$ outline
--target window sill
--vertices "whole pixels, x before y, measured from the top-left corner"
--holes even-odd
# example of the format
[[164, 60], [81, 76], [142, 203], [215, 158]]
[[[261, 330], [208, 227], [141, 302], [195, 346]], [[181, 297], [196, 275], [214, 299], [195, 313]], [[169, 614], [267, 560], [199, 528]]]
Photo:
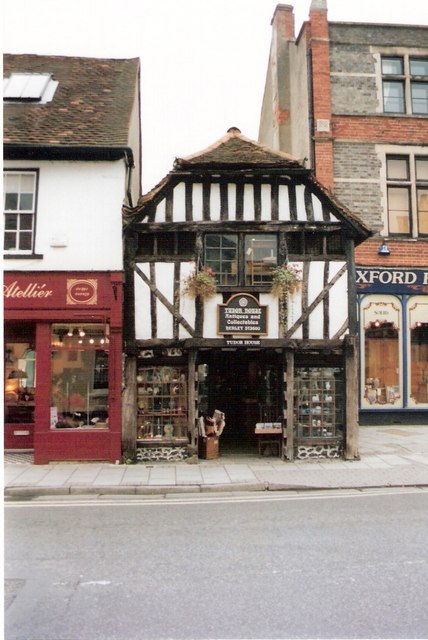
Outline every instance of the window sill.
[[9, 254], [5, 253], [3, 257], [7, 260], [7, 259], [18, 260], [16, 259], [35, 260], [39, 260], [44, 258], [44, 254]]

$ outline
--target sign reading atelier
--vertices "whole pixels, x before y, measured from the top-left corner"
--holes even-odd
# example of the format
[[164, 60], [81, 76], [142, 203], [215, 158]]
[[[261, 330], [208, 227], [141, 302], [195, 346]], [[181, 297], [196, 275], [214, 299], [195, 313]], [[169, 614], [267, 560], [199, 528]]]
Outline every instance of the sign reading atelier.
[[218, 334], [263, 335], [267, 335], [267, 306], [259, 304], [258, 300], [252, 295], [239, 293], [232, 296], [225, 305], [218, 305]]

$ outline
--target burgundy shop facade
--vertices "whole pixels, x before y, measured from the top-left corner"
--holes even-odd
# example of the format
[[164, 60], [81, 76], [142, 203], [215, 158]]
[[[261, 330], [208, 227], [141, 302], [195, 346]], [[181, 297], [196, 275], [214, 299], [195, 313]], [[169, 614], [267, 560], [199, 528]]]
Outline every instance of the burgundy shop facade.
[[122, 322], [122, 273], [76, 272], [65, 273], [39, 272], [34, 273], [9, 272], [4, 274], [4, 396], [5, 450], [33, 449], [35, 464], [45, 464], [50, 461], [83, 460], [103, 460], [113, 462], [121, 459], [121, 378]]

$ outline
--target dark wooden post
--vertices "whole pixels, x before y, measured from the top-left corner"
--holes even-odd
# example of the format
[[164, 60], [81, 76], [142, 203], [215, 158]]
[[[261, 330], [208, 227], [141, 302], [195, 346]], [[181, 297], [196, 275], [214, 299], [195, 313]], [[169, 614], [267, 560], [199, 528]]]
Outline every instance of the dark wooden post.
[[124, 387], [122, 397], [122, 435], [123, 455], [125, 459], [134, 459], [136, 452], [137, 424], [137, 383], [136, 378], [137, 374], [136, 367], [137, 358], [133, 355], [126, 356], [124, 374]]
[[359, 424], [358, 419], [358, 360], [357, 356], [358, 352], [358, 341], [356, 336], [345, 336], [345, 375], [346, 379], [345, 392], [346, 400], [345, 404], [346, 426], [345, 458], [350, 460], [359, 458], [358, 447]]
[[348, 267], [348, 303], [349, 335], [345, 337], [345, 376], [346, 380], [345, 391], [346, 401], [345, 406], [346, 426], [345, 458], [350, 460], [359, 458], [358, 446], [359, 434], [358, 403], [358, 333], [357, 310], [356, 287], [355, 267], [354, 242], [352, 238], [348, 238], [346, 244], [346, 255]]
[[194, 349], [190, 349], [188, 355], [188, 427], [190, 435], [190, 443], [192, 447], [197, 447], [196, 413], [196, 361], [197, 351]]
[[294, 351], [288, 350], [286, 356], [286, 401], [287, 405], [286, 414], [287, 421], [286, 430], [287, 439], [286, 446], [286, 459], [290, 461], [294, 460], [294, 382]]

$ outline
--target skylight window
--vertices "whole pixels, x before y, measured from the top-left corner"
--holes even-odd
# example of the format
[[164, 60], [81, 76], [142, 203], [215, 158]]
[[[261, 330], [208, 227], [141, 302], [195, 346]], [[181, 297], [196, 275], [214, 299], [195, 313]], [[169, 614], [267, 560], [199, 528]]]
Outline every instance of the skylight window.
[[4, 90], [3, 97], [4, 101], [35, 102], [41, 102], [43, 103], [51, 101], [59, 82], [53, 80], [52, 75], [47, 73], [12, 73], [10, 77], [4, 79]]

